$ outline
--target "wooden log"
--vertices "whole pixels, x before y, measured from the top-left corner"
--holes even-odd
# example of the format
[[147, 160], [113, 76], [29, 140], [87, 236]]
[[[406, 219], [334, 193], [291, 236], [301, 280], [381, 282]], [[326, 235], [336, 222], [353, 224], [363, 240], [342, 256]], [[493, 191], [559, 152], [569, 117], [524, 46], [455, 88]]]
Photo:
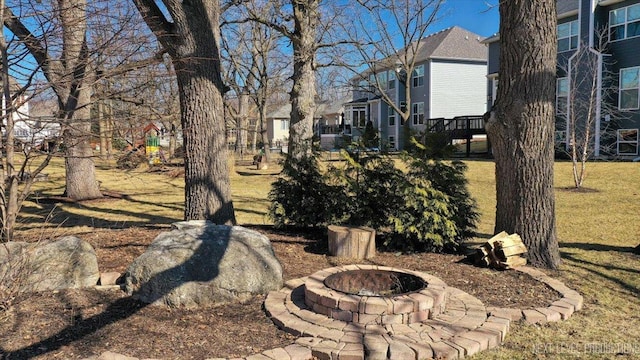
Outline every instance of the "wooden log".
[[516, 267], [523, 266], [527, 264], [527, 260], [524, 258], [517, 256], [514, 256], [507, 258], [507, 261], [501, 262], [498, 263], [498, 266], [505, 269], [510, 269]]
[[507, 232], [503, 231], [495, 235], [487, 241], [487, 245], [488, 244], [492, 247], [496, 246], [495, 245], [498, 241], [508, 237], [509, 235]]
[[522, 244], [523, 245], [517, 245], [504, 248], [503, 248], [496, 250], [497, 255], [503, 259], [504, 259], [510, 256], [523, 254], [527, 252], [527, 250], [526, 246]]
[[495, 248], [505, 248], [513, 246], [522, 245], [523, 245], [523, 243], [519, 235], [517, 234], [513, 234], [506, 237], [500, 239], [495, 242], [494, 245]]
[[357, 227], [330, 225], [328, 228], [328, 241], [329, 255], [340, 257], [345, 257], [359, 259], [367, 259], [376, 256], [375, 241], [375, 230], [367, 227]]

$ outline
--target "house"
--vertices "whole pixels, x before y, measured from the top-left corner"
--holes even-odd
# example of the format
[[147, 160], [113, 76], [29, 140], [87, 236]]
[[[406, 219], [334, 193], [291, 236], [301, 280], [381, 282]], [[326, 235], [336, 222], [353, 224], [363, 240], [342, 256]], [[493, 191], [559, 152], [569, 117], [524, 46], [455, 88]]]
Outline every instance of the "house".
[[[23, 91], [22, 87], [13, 77], [9, 77], [9, 87], [11, 94], [14, 98], [14, 109], [12, 114], [12, 118], [14, 122], [14, 136], [16, 141], [27, 147], [41, 145], [49, 139], [52, 139], [58, 135], [60, 127], [54, 116], [56, 107], [51, 107], [52, 102], [47, 100], [33, 100]], [[3, 115], [6, 108], [3, 96], [2, 103]], [[6, 127], [3, 126], [2, 131], [5, 137]], [[6, 117], [3, 117], [3, 124], [6, 125]]]
[[[640, 119], [640, 0], [557, 0], [557, 27], [558, 55], [556, 99], [556, 146], [567, 149], [568, 145], [567, 130], [571, 128], [569, 120], [576, 110], [571, 108], [571, 99], [587, 96], [584, 86], [574, 85], [587, 78], [589, 83], [596, 84], [594, 106], [593, 138], [592, 143], [594, 157], [634, 158], [638, 157], [638, 148]], [[496, 34], [484, 41], [488, 48], [488, 110], [493, 103], [499, 81], [500, 34]], [[576, 63], [579, 50], [586, 50], [596, 64], [593, 71], [586, 72], [585, 67]], [[604, 39], [605, 46], [600, 46]]]
[[[409, 128], [413, 131], [430, 131], [431, 124], [427, 119], [444, 118], [471, 115], [482, 115], [486, 110], [487, 95], [486, 84], [487, 52], [480, 36], [457, 26], [433, 34], [421, 39], [415, 58], [415, 67], [412, 73], [408, 76], [388, 59], [384, 59], [371, 66], [369, 70], [352, 79], [353, 93], [352, 100], [344, 104], [345, 110], [344, 125], [351, 128], [350, 136], [357, 141], [362, 134], [369, 120], [378, 131], [382, 146], [391, 150], [402, 150], [405, 146], [405, 127], [400, 117], [371, 84], [376, 83], [382, 84], [382, 89], [399, 109], [410, 109]], [[410, 82], [410, 104], [406, 104], [405, 86], [399, 82], [401, 77]]]
[[[313, 133], [320, 141], [320, 147], [324, 150], [330, 150], [340, 146], [343, 142], [343, 135], [345, 132], [343, 120], [344, 116], [344, 107], [343, 103], [348, 100], [346, 96], [337, 100], [331, 100], [317, 101], [313, 124]], [[271, 147], [278, 147], [287, 146], [289, 135], [291, 104], [287, 103], [278, 107], [267, 115], [267, 132]]]
[[271, 148], [275, 147], [280, 148], [287, 145], [289, 136], [289, 127], [290, 123], [291, 103], [285, 104], [277, 107], [271, 112], [267, 113], [267, 135]]

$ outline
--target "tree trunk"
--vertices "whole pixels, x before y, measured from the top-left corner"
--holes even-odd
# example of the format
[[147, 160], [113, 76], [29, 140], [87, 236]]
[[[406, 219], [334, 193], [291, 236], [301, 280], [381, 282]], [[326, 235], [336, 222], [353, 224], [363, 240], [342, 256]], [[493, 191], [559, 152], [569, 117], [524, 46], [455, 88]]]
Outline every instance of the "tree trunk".
[[66, 124], [63, 135], [66, 147], [65, 157], [66, 181], [66, 195], [72, 199], [79, 200], [102, 198], [96, 176], [90, 140], [91, 133], [90, 110], [91, 93], [93, 84], [92, 79], [93, 72], [89, 63], [89, 58], [87, 46], [87, 0], [59, 0], [61, 10], [60, 15], [63, 31], [63, 37], [64, 47], [62, 55], [66, 66], [66, 74], [73, 77], [70, 82], [62, 81], [58, 86], [57, 95], [62, 108], [63, 123]]
[[177, 2], [164, 0], [164, 4], [171, 17], [170, 22], [154, 0], [133, 0], [144, 19], [171, 57], [177, 78], [181, 111], [181, 121], [183, 133], [185, 170], [185, 220], [209, 220], [218, 224], [235, 224], [236, 222], [231, 195], [222, 92], [224, 88], [221, 76], [219, 47], [220, 41], [220, 30], [219, 26], [220, 4], [218, 0], [197, 0]]
[[101, 198], [102, 196], [96, 176], [93, 158], [93, 152], [90, 141], [91, 136], [90, 108], [88, 104], [91, 98], [88, 89], [78, 89], [76, 98], [70, 96], [65, 107], [70, 118], [63, 134], [64, 140], [66, 146], [65, 156], [66, 186], [65, 195], [76, 200], [84, 200]]
[[238, 115], [236, 121], [236, 153], [242, 156], [247, 149], [247, 132], [248, 116], [249, 98], [249, 94], [248, 89], [244, 89], [240, 95], [239, 100], [239, 104]]
[[536, 2], [521, 0], [512, 0], [500, 2], [500, 23], [501, 45], [500, 82], [495, 106], [486, 125], [495, 154], [497, 203], [495, 232], [519, 233], [529, 250], [529, 260], [536, 267], [558, 268], [560, 261], [555, 222], [555, 209], [553, 179], [554, 153], [554, 135], [556, 60], [556, 0], [543, 0]]
[[169, 159], [171, 159], [175, 157], [175, 153], [177, 145], [177, 136], [175, 126], [172, 122], [169, 137]]
[[315, 80], [315, 71], [314, 67], [316, 47], [316, 31], [319, 21], [319, 1], [315, 0], [293, 1], [295, 31], [291, 39], [293, 44], [294, 58], [292, 81], [293, 85], [290, 95], [290, 99], [292, 106], [291, 113], [288, 148], [289, 155], [298, 158], [310, 152], [313, 133], [313, 121], [315, 113], [315, 97], [316, 93]]

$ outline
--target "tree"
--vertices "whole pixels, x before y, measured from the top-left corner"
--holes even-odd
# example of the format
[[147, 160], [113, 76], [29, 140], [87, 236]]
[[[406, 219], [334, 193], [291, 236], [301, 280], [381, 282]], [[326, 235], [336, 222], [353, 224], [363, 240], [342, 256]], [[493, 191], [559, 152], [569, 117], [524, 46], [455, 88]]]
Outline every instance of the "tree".
[[[606, 139], [606, 133], [622, 115], [612, 101], [602, 101], [608, 98], [614, 98], [618, 90], [616, 86], [615, 74], [610, 71], [610, 65], [609, 56], [606, 52], [608, 35], [608, 29], [597, 32], [598, 43], [593, 47], [582, 43], [569, 59], [566, 66], [559, 66], [566, 77], [558, 79], [557, 100], [558, 98], [557, 111], [559, 117], [558, 130], [563, 131], [566, 144], [566, 151], [572, 162], [572, 170], [575, 188], [582, 188], [585, 179], [587, 162], [595, 156], [600, 156], [601, 152], [611, 145], [600, 142], [603, 134]], [[608, 121], [601, 123], [602, 114], [607, 114]]]
[[[285, 70], [289, 65], [286, 60], [287, 56], [278, 50], [283, 36], [270, 27], [258, 22], [245, 22], [247, 15], [243, 13], [227, 11], [225, 15], [225, 23], [223, 27], [223, 57], [228, 64], [225, 79], [235, 94], [241, 94], [239, 101], [239, 108], [237, 112], [242, 113], [248, 106], [245, 101], [249, 96], [257, 107], [258, 119], [252, 142], [253, 150], [259, 138], [266, 151], [269, 146], [266, 121], [267, 109], [271, 95], [274, 91], [278, 91], [285, 85], [283, 80]], [[274, 12], [274, 6], [270, 2], [259, 6], [252, 6], [253, 11], [265, 18], [269, 18]], [[269, 163], [269, 152], [265, 151], [262, 160], [263, 165]], [[243, 127], [236, 124], [237, 133], [239, 136]], [[233, 115], [237, 111], [231, 106], [226, 106]]]
[[[58, 103], [57, 117], [61, 127], [65, 153], [66, 185], [65, 194], [76, 201], [102, 197], [96, 177], [91, 144], [91, 108], [95, 99], [96, 83], [107, 77], [121, 74], [158, 61], [155, 55], [148, 59], [132, 59], [140, 53], [147, 55], [143, 44], [147, 44], [146, 39], [136, 38], [134, 42], [128, 35], [136, 26], [133, 8], [118, 6], [118, 12], [109, 12], [110, 0], [98, 1], [89, 3], [85, 0], [53, 0], [49, 1], [14, 1], [4, 7], [4, 24], [29, 52], [36, 64], [26, 67], [39, 69], [54, 93]], [[115, 66], [107, 68], [104, 59], [117, 59]]]
[[[90, 61], [87, 39], [87, 0], [58, 0], [54, 7], [56, 16], [62, 31], [62, 49], [47, 49], [47, 38], [41, 38], [32, 33], [18, 17], [14, 15], [10, 7], [5, 7], [5, 15], [4, 24], [23, 42], [37, 62], [56, 94], [59, 104], [59, 118], [63, 126], [63, 134], [65, 145], [66, 193], [68, 197], [79, 200], [98, 198], [102, 197], [96, 178], [91, 146], [89, 141], [90, 129], [90, 113], [91, 87], [95, 77], [94, 65]], [[52, 58], [55, 53], [61, 54], [59, 59]]]
[[523, 0], [500, 1], [500, 26], [501, 42], [499, 75], [501, 79], [494, 108], [489, 114], [486, 127], [495, 154], [497, 203], [495, 232], [519, 233], [528, 248], [529, 259], [532, 265], [555, 269], [560, 265], [560, 258], [556, 233], [553, 177], [554, 155], [554, 110], [556, 75], [556, 0], [543, 0], [535, 2]]
[[[355, 79], [360, 85], [359, 90], [377, 94], [401, 118], [400, 123], [408, 126], [411, 110], [409, 106], [401, 106], [401, 101], [395, 98], [396, 94], [387, 90], [387, 79], [386, 71], [391, 70], [402, 86], [400, 93], [405, 95], [403, 103], [411, 105], [411, 80], [416, 68], [419, 53], [423, 44], [420, 40], [425, 37], [430, 27], [437, 19], [444, 0], [358, 0], [352, 21], [344, 24], [344, 32], [350, 35], [350, 45], [351, 50], [347, 61], [352, 63], [343, 64], [353, 71], [365, 67], [365, 71], [356, 74]], [[381, 71], [385, 71], [385, 76], [380, 76]]]
[[[273, 4], [275, 11], [274, 17], [268, 18], [252, 6], [248, 6], [248, 12], [251, 20], [267, 25], [277, 31], [290, 40], [293, 48], [293, 61], [292, 88], [290, 92], [290, 101], [292, 106], [290, 118], [288, 155], [298, 158], [309, 154], [313, 133], [313, 121], [315, 114], [315, 97], [316, 93], [315, 78], [316, 54], [319, 48], [327, 45], [321, 44], [318, 29], [321, 19], [320, 6], [321, 0], [292, 0], [279, 2]], [[261, 6], [257, 2], [253, 6]], [[290, 8], [291, 12], [286, 11]]]
[[188, 1], [162, 0], [163, 9], [159, 8], [154, 0], [133, 0], [144, 20], [171, 57], [176, 74], [179, 92], [184, 145], [185, 175], [185, 220], [207, 219], [219, 224], [235, 224], [236, 220], [231, 197], [222, 94], [225, 90], [221, 75], [219, 18], [221, 13], [219, 0], [196, 0]]

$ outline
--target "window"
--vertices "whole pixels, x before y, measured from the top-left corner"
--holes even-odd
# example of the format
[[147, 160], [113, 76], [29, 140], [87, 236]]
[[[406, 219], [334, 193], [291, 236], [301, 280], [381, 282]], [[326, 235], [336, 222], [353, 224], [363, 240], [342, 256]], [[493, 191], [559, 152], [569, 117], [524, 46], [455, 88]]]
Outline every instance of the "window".
[[633, 37], [640, 36], [640, 4], [633, 5], [610, 11], [609, 16], [609, 37], [610, 41], [620, 40]]
[[638, 155], [638, 129], [619, 129], [617, 132], [617, 151], [619, 155]]
[[281, 130], [288, 130], [289, 128], [289, 120], [281, 120]]
[[378, 74], [377, 75], [377, 87], [379, 86], [380, 89], [386, 89], [387, 83], [387, 72], [385, 71]]
[[395, 71], [391, 70], [390, 69], [388, 76], [388, 89], [395, 89], [396, 81], [396, 75]]
[[559, 24], [557, 27], [557, 51], [560, 52], [576, 49], [578, 46], [578, 42], [579, 24], [578, 19], [570, 22]]
[[562, 78], [557, 78], [556, 95], [556, 115], [561, 115], [566, 116], [568, 108], [568, 97], [569, 93], [568, 84], [568, 77]]
[[412, 86], [415, 87], [423, 86], [424, 82], [424, 65], [416, 66], [412, 73]]
[[365, 109], [360, 109], [356, 108], [358, 109], [353, 109], [352, 113], [352, 117], [353, 125], [359, 128], [364, 128], [366, 125], [366, 114]]
[[396, 148], [395, 137], [396, 136], [390, 136], [389, 135], [388, 140], [389, 149], [394, 149]]
[[389, 127], [391, 127], [395, 126], [396, 116], [395, 110], [391, 107], [389, 107], [388, 114], [388, 123]]
[[619, 108], [623, 110], [639, 109], [640, 105], [639, 97], [640, 83], [640, 67], [635, 67], [631, 68], [621, 69], [620, 74]]
[[418, 103], [414, 103], [412, 106], [412, 113], [413, 125], [420, 125], [424, 124], [424, 102], [420, 102]]
[[369, 92], [374, 93], [376, 89], [376, 78], [374, 74], [371, 74], [369, 77]]

